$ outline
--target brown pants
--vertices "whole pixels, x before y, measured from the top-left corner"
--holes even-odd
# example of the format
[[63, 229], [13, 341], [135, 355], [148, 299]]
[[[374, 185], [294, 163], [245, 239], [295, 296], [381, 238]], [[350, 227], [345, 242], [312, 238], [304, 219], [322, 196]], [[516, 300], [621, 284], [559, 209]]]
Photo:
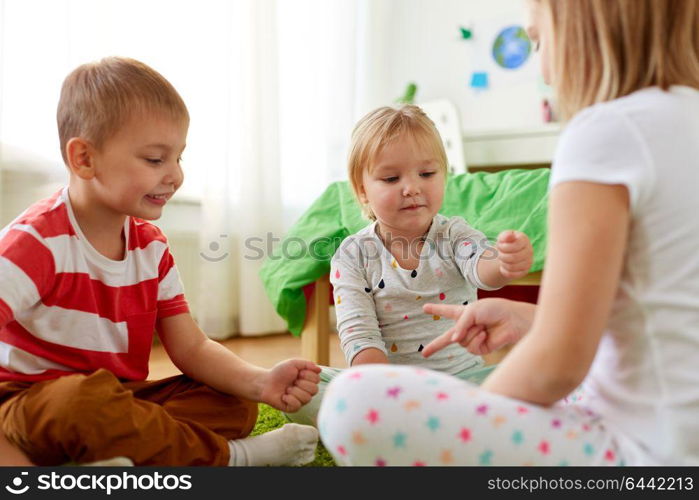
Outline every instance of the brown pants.
[[18, 382], [0, 382], [0, 430], [37, 465], [59, 465], [67, 462], [84, 463], [120, 456], [130, 457], [137, 465], [183, 466], [190, 465], [227, 465], [229, 460], [228, 440], [246, 437], [252, 430], [257, 418], [257, 403], [218, 392], [184, 376], [178, 376], [158, 381], [120, 382], [111, 372], [101, 369], [89, 375], [72, 375], [38, 383]]

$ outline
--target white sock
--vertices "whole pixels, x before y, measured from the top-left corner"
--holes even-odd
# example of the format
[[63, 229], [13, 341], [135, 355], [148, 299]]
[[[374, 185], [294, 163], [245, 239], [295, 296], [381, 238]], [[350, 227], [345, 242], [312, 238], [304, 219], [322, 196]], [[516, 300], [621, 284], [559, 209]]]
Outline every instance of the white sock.
[[316, 448], [319, 436], [317, 429], [311, 426], [289, 423], [276, 430], [257, 436], [228, 441], [231, 455], [229, 466], [297, 466], [306, 464], [314, 460]]

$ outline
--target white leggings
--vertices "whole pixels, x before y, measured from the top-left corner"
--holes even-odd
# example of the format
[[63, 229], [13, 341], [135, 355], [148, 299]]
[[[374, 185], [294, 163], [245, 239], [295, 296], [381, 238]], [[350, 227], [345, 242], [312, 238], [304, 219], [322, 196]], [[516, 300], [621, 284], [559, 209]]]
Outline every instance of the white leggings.
[[345, 371], [330, 383], [319, 412], [318, 423], [322, 440], [339, 465], [624, 465], [616, 440], [603, 425], [600, 418], [585, 408], [575, 395], [567, 401], [547, 408], [526, 403], [482, 390], [475, 385], [442, 373], [407, 366], [367, 365]]

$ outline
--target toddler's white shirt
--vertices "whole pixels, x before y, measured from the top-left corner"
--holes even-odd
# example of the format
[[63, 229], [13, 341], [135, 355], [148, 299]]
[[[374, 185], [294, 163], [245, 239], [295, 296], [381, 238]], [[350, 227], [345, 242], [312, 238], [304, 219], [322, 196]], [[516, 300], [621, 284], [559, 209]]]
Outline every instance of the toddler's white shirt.
[[418, 268], [414, 270], [402, 269], [376, 233], [376, 222], [344, 240], [332, 259], [330, 276], [334, 291], [338, 330], [343, 351], [349, 365], [358, 353], [370, 347], [383, 351], [391, 363], [418, 365], [452, 374], [483, 364], [483, 359], [470, 353], [456, 343], [426, 359], [421, 356], [422, 347], [446, 331], [455, 323], [451, 320], [423, 313], [422, 306], [427, 303], [462, 304], [476, 300], [477, 288], [490, 289], [480, 281], [477, 271], [477, 264], [480, 258], [494, 258], [495, 254], [483, 233], [471, 228], [462, 218], [437, 215], [430, 226], [420, 256]]

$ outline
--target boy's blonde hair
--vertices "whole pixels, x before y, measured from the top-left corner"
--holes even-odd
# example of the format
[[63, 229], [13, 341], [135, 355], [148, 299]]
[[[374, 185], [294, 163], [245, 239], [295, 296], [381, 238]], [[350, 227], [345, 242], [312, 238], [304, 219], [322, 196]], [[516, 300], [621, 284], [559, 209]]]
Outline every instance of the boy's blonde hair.
[[64, 161], [67, 165], [66, 144], [71, 138], [82, 137], [98, 148], [136, 113], [164, 113], [175, 120], [182, 121], [187, 127], [189, 123], [189, 114], [183, 100], [173, 86], [159, 73], [142, 62], [130, 58], [108, 57], [96, 62], [81, 65], [70, 73], [63, 82], [57, 113], [57, 121], [61, 151]]
[[[353, 131], [348, 162], [348, 174], [353, 191], [358, 200], [364, 171], [371, 169], [378, 154], [392, 141], [407, 134], [421, 147], [431, 150], [434, 154], [446, 176], [448, 165], [447, 156], [440, 135], [431, 119], [416, 105], [403, 105], [397, 108], [391, 107], [381, 107], [369, 113], [359, 120]], [[363, 205], [363, 210], [366, 216], [372, 220], [377, 219], [370, 207]]]
[[587, 106], [621, 97], [646, 87], [657, 86], [666, 90], [672, 85], [683, 85], [699, 88], [699, 0], [541, 0], [549, 16], [553, 34], [553, 85], [557, 93], [559, 109], [566, 120]]

